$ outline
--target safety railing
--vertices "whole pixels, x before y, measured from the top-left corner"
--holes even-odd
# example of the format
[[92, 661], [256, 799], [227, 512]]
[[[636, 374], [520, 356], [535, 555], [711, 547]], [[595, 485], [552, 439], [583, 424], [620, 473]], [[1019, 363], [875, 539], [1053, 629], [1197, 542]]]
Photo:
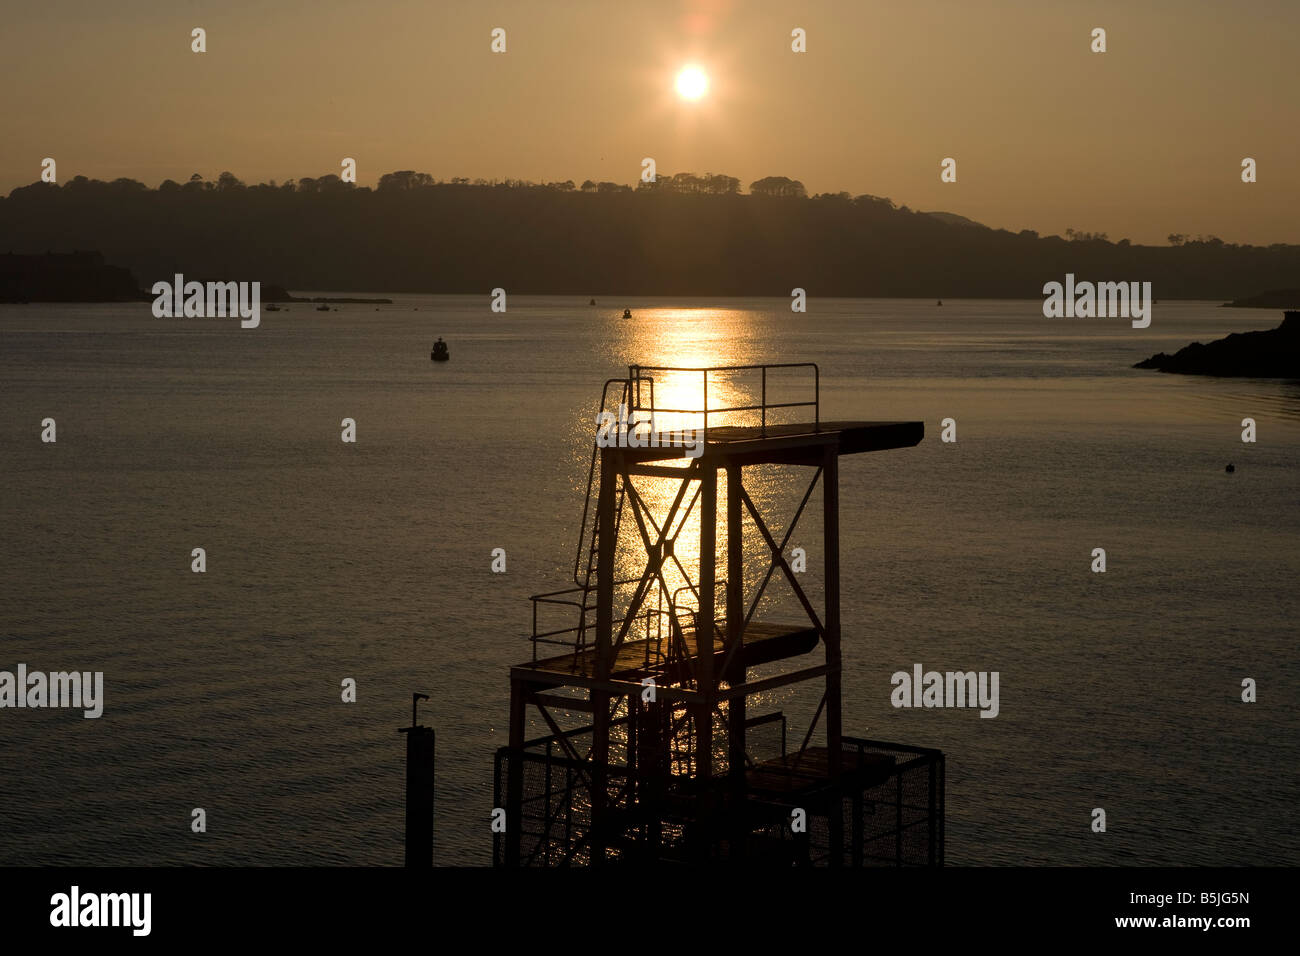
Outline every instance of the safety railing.
[[[814, 430], [820, 431], [820, 372], [817, 363], [776, 363], [772, 364], [703, 367], [629, 366], [626, 394], [629, 400], [629, 412], [649, 412], [652, 420], [657, 413], [702, 416], [703, 437], [707, 438], [709, 416], [731, 415], [748, 412], [759, 412], [760, 436], [766, 437], [769, 424], [769, 412], [779, 409], [808, 408], [812, 409]], [[679, 408], [658, 405], [655, 392], [655, 375], [658, 371], [667, 375], [699, 374], [702, 396], [701, 407]], [[740, 374], [758, 372], [760, 402], [709, 407], [710, 374], [715, 384], [721, 379], [731, 379]], [[768, 401], [769, 373], [782, 369], [807, 369], [812, 372], [812, 400], [772, 402]]]
[[[596, 607], [588, 602], [596, 584], [560, 590], [531, 596], [533, 663], [538, 662], [538, 644], [557, 646], [576, 654], [585, 651], [589, 645], [588, 633], [595, 630], [595, 621], [588, 618], [596, 612]], [[662, 663], [665, 624], [672, 626], [672, 614], [662, 606], [662, 598], [659, 607], [646, 608], [634, 615], [613, 619], [614, 632], [620, 632], [624, 623], [630, 620], [627, 639], [646, 641], [646, 666]], [[578, 624], [550, 630], [541, 630], [540, 611], [543, 606], [554, 606], [571, 608], [577, 612]], [[613, 582], [615, 587], [637, 584], [637, 579], [627, 579]]]
[[[694, 584], [689, 583], [674, 590], [671, 596], [670, 605], [673, 617], [680, 622], [684, 617], [689, 616], [692, 630], [698, 631], [699, 623], [699, 606], [700, 596], [698, 587]], [[725, 598], [723, 603], [717, 602], [715, 597], [715, 608], [713, 625], [715, 641], [725, 641], [725, 634], [718, 624], [720, 618], [719, 613], [725, 606]], [[726, 583], [725, 579], [716, 579], [713, 584], [715, 591], [721, 589], [725, 595]], [[684, 592], [688, 592], [686, 600], [693, 598], [696, 603], [694, 607], [688, 606], [680, 596]]]

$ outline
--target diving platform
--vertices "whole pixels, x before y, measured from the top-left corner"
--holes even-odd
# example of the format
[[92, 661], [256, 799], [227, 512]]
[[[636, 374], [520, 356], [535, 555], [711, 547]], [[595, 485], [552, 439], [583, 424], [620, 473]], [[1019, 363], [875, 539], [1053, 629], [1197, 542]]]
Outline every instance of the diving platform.
[[[846, 737], [842, 729], [838, 462], [845, 456], [915, 447], [925, 437], [922, 421], [822, 420], [819, 368], [810, 363], [697, 368], [629, 366], [627, 375], [604, 382], [573, 569], [573, 587], [533, 596], [532, 659], [512, 666], [509, 743], [498, 755], [496, 791], [507, 821], [493, 854], [500, 865], [603, 863], [618, 860], [792, 859], [817, 866], [942, 863], [942, 753]], [[748, 713], [768, 701], [774, 688], [796, 686], [819, 690], [821, 698], [797, 748], [786, 750], [785, 715]], [[820, 487], [822, 538], [815, 569], [791, 565], [800, 518]], [[788, 492], [803, 493], [792, 513], [776, 524], [768, 514]], [[529, 712], [543, 720], [551, 735], [528, 741]], [[776, 755], [764, 741], [779, 721], [781, 745]], [[794, 811], [809, 815], [809, 831], [790, 829]], [[564, 727], [576, 714], [590, 714], [590, 727]], [[804, 577], [823, 584], [815, 607]], [[775, 582], [788, 593], [775, 602], [768, 590]]]
[[[822, 421], [820, 413], [820, 372], [813, 362], [774, 365], [685, 368], [629, 366], [627, 379], [610, 379], [605, 382], [596, 438], [597, 449], [616, 448], [629, 463], [688, 457], [723, 458], [741, 463], [806, 463], [830, 445], [840, 455], [912, 447], [924, 438], [922, 421]], [[617, 415], [607, 411], [613, 387], [621, 389]], [[774, 392], [790, 392], [803, 386], [780, 402]], [[660, 428], [665, 419], [674, 421], [674, 427]]]
[[815, 462], [829, 446], [840, 456], [911, 447], [920, 443], [924, 436], [923, 422], [832, 421], [819, 423], [801, 422], [761, 426], [726, 425], [694, 430], [680, 429], [659, 432], [642, 430], [640, 422], [610, 439], [611, 444], [622, 442], [621, 450], [630, 464], [700, 457], [744, 464], [803, 464]]

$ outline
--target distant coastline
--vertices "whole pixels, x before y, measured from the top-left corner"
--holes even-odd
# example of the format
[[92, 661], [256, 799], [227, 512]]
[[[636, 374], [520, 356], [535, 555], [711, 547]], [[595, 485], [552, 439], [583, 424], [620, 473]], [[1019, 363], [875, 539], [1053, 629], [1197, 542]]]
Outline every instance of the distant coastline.
[[0, 255], [0, 303], [55, 302], [124, 302], [148, 299], [128, 269], [106, 264], [103, 255], [96, 251], [75, 251], [67, 253], [47, 253], [36, 255], [18, 255], [11, 253]]
[[1300, 378], [1300, 311], [1287, 311], [1281, 324], [1275, 329], [1232, 334], [1209, 343], [1193, 343], [1173, 354], [1159, 353], [1133, 366], [1138, 369], [1152, 369], [1170, 373], [1232, 377]]
[[[28, 255], [9, 253], [0, 256], [0, 304], [41, 303], [108, 303], [152, 300], [153, 296], [143, 290], [129, 269], [107, 264], [102, 252], [90, 250], [78, 250], [65, 253], [50, 252]], [[366, 297], [295, 296], [280, 285], [262, 282], [260, 301], [275, 303], [391, 304], [393, 299]]]
[[1300, 309], [1300, 289], [1281, 289], [1264, 292], [1253, 296], [1235, 299], [1225, 304], [1226, 307], [1247, 308], [1258, 308], [1291, 310]]
[[654, 184], [484, 182], [458, 178], [446, 183], [409, 170], [383, 175], [374, 189], [327, 176], [280, 184], [245, 184], [228, 172], [210, 183], [197, 174], [187, 183], [165, 182], [155, 190], [130, 180], [102, 182], [78, 176], [62, 184], [35, 182], [0, 198], [0, 247], [24, 252], [92, 246], [146, 283], [178, 273], [250, 281], [266, 275], [285, 287], [357, 295], [376, 289], [419, 294], [489, 294], [494, 287], [525, 295], [787, 296], [800, 287], [809, 297], [968, 298], [1033, 298], [1050, 277], [1071, 273], [1090, 280], [1125, 276], [1150, 281], [1156, 299], [1230, 300], [1246, 289], [1286, 289], [1300, 273], [1300, 244], [1238, 245], [1218, 238], [1171, 235], [1169, 245], [1143, 245], [1068, 228], [1063, 236], [988, 227], [950, 212], [919, 212], [883, 196], [807, 192], [799, 181], [776, 175], [753, 182], [746, 194], [733, 176], [660, 173]]

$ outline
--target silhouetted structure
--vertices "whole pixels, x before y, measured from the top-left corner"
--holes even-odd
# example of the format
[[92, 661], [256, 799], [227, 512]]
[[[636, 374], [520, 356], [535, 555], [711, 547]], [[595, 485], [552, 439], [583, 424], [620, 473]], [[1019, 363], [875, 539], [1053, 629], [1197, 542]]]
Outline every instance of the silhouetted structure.
[[418, 700], [429, 700], [426, 694], [412, 693], [412, 726], [398, 730], [406, 735], [406, 777], [405, 866], [415, 868], [427, 868], [432, 866], [435, 770], [435, 731], [418, 723]]
[[[497, 753], [496, 804], [506, 808], [506, 832], [495, 837], [494, 860], [505, 865], [718, 859], [831, 865], [942, 863], [944, 758], [938, 751], [847, 737], [841, 727], [839, 460], [843, 455], [914, 446], [923, 438], [922, 422], [821, 421], [815, 364], [685, 369], [630, 367], [626, 378], [606, 382], [601, 411], [617, 396], [617, 425], [597, 434], [574, 573], [576, 588], [534, 596], [533, 659], [511, 669], [510, 744]], [[807, 490], [779, 543], [745, 487], [745, 469], [774, 463], [813, 471]], [[825, 608], [818, 614], [783, 553], [819, 481], [823, 491]], [[824, 684], [820, 704], [796, 751], [787, 753], [785, 714], [751, 715], [750, 702], [765, 691], [809, 680]], [[761, 598], [777, 570], [788, 583], [806, 618], [788, 623], [755, 619]], [[704, 399], [693, 408], [656, 406], [655, 384], [699, 377]], [[771, 560], [759, 586], [747, 590], [744, 578], [745, 514]], [[739, 378], [752, 378], [761, 396], [724, 407], [709, 404], [709, 385], [734, 395]], [[670, 507], [658, 520], [646, 499], [645, 479], [673, 482]], [[825, 660], [761, 678], [753, 669], [810, 654], [821, 643]], [[805, 378], [806, 400], [775, 402], [767, 397], [776, 377], [786, 389], [793, 375]], [[721, 580], [716, 550], [718, 484], [725, 484], [726, 548]], [[681, 558], [691, 547], [680, 538], [698, 504], [699, 564]], [[526, 710], [534, 707], [552, 733], [526, 741]], [[591, 725], [562, 730], [554, 711], [590, 713]], [[680, 415], [697, 427], [660, 430], [655, 416]], [[645, 569], [639, 578], [616, 580], [616, 568], [632, 559]], [[577, 617], [553, 630], [539, 616], [557, 610]], [[539, 648], [563, 647], [561, 655], [539, 657]], [[762, 748], [779, 727], [780, 748]], [[825, 746], [811, 745], [820, 721]], [[796, 413], [812, 421], [774, 421]]]

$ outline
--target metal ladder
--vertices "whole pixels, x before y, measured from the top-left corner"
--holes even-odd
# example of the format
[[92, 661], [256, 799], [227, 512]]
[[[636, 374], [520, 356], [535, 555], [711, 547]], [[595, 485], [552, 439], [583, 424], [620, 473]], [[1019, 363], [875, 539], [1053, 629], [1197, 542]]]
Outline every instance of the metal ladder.
[[[589, 626], [587, 616], [596, 606], [590, 600], [595, 588], [595, 579], [598, 569], [599, 541], [599, 525], [592, 503], [593, 489], [598, 494], [596, 479], [600, 459], [598, 443], [593, 439], [592, 452], [582, 519], [575, 558], [574, 583], [583, 591], [579, 612], [579, 623], [576, 649], [579, 653], [586, 648], [586, 633]], [[631, 379], [609, 379], [603, 387], [600, 408], [601, 412], [607, 411], [610, 386], [617, 383], [621, 386], [619, 405], [627, 409], [631, 403]], [[625, 488], [620, 481], [616, 489], [614, 541], [618, 540], [625, 497]], [[585, 566], [583, 562], [584, 544], [587, 549]], [[591, 525], [589, 534], [587, 528], [589, 516]]]

